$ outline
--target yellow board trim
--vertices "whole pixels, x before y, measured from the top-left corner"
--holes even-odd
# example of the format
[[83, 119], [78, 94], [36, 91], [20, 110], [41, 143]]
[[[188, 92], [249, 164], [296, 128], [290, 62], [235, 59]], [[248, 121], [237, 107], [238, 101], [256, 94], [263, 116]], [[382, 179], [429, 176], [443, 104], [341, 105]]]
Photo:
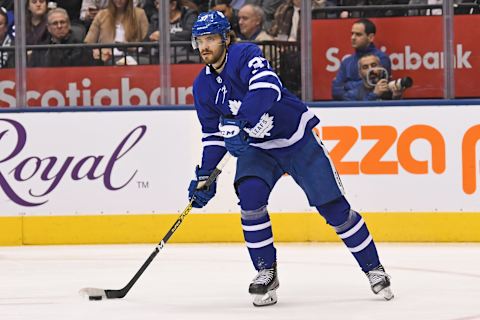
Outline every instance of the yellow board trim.
[[[65, 244], [96, 244], [153, 243], [159, 242], [178, 218], [178, 214], [163, 214], [161, 215], [107, 215], [85, 216], [40, 216], [0, 217], [0, 245], [42, 245]], [[480, 213], [362, 213], [376, 242], [480, 242]], [[190, 214], [171, 238], [169, 242], [184, 243], [221, 242], [243, 242], [243, 236], [239, 214]], [[337, 236], [320, 215], [312, 213], [271, 213], [275, 241], [280, 242], [328, 242], [339, 241]]]
[[0, 217], [0, 245], [7, 245], [11, 246], [16, 245], [23, 245], [22, 237], [23, 231], [22, 225], [23, 219], [22, 217]]

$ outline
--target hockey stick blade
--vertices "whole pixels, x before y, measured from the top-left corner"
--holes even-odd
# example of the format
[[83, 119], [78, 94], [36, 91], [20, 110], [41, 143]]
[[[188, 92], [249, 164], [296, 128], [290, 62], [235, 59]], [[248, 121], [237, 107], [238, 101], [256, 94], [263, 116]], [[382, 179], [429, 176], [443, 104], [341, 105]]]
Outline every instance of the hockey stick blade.
[[80, 296], [87, 298], [90, 300], [101, 300], [108, 297], [105, 290], [96, 288], [82, 288], [79, 292]]
[[79, 292], [80, 296], [87, 298], [91, 301], [97, 301], [105, 299], [116, 299], [123, 298], [126, 294], [123, 289], [117, 290], [110, 290], [108, 289], [106, 290], [98, 288], [82, 288]]
[[[143, 273], [154, 259], [183, 221], [192, 209], [192, 204], [195, 199], [193, 196], [189, 203], [180, 215], [177, 220], [161, 241], [158, 244], [150, 255], [126, 286], [121, 289], [115, 290], [108, 289], [90, 288], [91, 287], [84, 288], [79, 291], [80, 295], [87, 298], [92, 301], [107, 299], [120, 299], [126, 296], [126, 295]], [[213, 183], [221, 172], [223, 168], [231, 157], [230, 153], [226, 153], [208, 179], [200, 187], [208, 187]]]

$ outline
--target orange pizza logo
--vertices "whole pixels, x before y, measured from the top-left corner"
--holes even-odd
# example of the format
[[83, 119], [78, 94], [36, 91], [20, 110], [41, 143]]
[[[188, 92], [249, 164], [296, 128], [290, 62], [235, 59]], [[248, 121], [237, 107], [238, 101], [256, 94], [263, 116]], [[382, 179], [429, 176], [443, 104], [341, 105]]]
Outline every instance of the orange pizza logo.
[[[334, 162], [339, 173], [344, 174], [398, 174], [399, 166], [413, 174], [424, 174], [428, 173], [430, 163], [434, 172], [438, 174], [444, 173], [446, 165], [445, 142], [443, 137], [437, 129], [427, 125], [414, 125], [399, 134], [396, 128], [391, 126], [361, 126], [359, 131], [354, 127], [347, 126], [323, 127], [322, 132], [322, 136], [323, 140], [337, 140], [338, 142], [330, 152], [330, 156]], [[359, 140], [374, 140], [375, 142], [371, 148], [360, 161], [344, 161], [343, 158]], [[411, 148], [412, 143], [419, 139], [426, 140], [431, 146], [431, 152], [430, 159], [417, 159], [412, 155]], [[395, 145], [396, 141], [396, 152], [398, 161], [386, 161], [382, 160], [383, 156]]]
[[480, 125], [476, 125], [468, 129], [464, 135], [462, 143], [462, 172], [463, 188], [464, 192], [468, 194], [472, 194], [476, 191], [477, 183], [477, 174], [480, 170], [479, 168], [480, 166], [479, 161], [476, 156], [476, 145], [480, 140]]
[[[333, 140], [339, 142], [330, 150], [330, 156], [340, 174], [356, 175], [361, 174], [398, 174], [400, 165], [406, 171], [412, 174], [428, 174], [430, 165], [432, 171], [437, 174], [443, 174], [446, 169], [446, 146], [444, 137], [436, 128], [426, 125], [413, 125], [400, 132], [393, 126], [378, 125], [380, 126], [361, 126], [360, 129], [350, 126], [323, 127], [321, 136], [324, 141]], [[477, 144], [480, 140], [480, 125], [475, 125], [467, 130], [463, 137], [461, 151], [462, 181], [463, 191], [467, 194], [473, 194], [477, 189], [477, 177], [480, 173], [480, 160], [477, 156], [476, 151]], [[360, 161], [345, 161], [345, 157], [359, 141], [372, 141], [376, 141]], [[418, 159], [412, 154], [411, 145], [419, 139], [429, 142], [432, 151], [427, 159]], [[396, 148], [396, 160], [392, 161], [381, 160], [391, 148]], [[316, 133], [320, 136], [320, 132], [316, 129]]]

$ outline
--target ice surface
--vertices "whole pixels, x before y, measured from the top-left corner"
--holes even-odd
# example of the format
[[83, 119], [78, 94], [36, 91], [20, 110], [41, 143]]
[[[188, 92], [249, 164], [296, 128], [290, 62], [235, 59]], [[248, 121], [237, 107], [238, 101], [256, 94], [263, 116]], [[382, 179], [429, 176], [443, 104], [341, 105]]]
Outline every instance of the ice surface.
[[88, 301], [78, 295], [79, 289], [86, 287], [117, 289], [123, 287], [131, 278], [154, 248], [154, 244], [140, 245], [51, 246], [0, 247], [0, 320], [95, 320], [99, 319], [160, 320], [194, 319], [198, 320], [235, 319], [256, 320], [334, 319], [439, 320], [480, 320], [480, 244], [378, 244], [381, 260], [392, 277], [392, 287], [396, 297], [391, 301], [385, 301], [371, 292], [367, 279], [357, 266], [347, 249], [340, 244], [277, 244], [279, 281], [278, 303], [272, 307], [254, 308], [247, 287], [256, 273], [250, 263], [246, 248], [241, 244], [169, 244], [164, 248], [125, 298], [118, 300]]

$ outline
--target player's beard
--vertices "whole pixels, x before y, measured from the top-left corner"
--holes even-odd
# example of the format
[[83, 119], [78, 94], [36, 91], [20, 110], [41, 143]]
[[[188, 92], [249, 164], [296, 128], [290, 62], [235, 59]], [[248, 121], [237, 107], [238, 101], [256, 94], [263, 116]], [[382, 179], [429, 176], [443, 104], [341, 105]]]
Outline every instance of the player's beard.
[[[224, 48], [223, 45], [212, 51], [210, 50], [206, 50], [201, 53], [202, 60], [203, 60], [205, 64], [214, 65], [219, 62], [222, 58], [224, 52]], [[210, 53], [209, 55], [205, 56], [203, 55], [206, 53]]]

